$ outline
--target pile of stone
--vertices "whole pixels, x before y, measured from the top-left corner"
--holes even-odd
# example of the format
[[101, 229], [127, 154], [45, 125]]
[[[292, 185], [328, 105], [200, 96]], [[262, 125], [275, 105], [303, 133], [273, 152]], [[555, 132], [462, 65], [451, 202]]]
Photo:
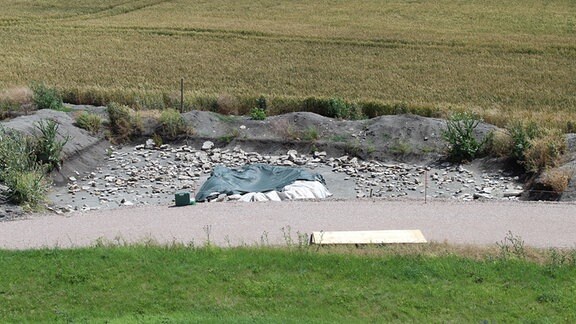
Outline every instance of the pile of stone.
[[291, 150], [282, 155], [264, 155], [254, 152], [247, 152], [238, 147], [231, 149], [216, 148], [212, 142], [205, 142], [199, 150], [185, 145], [179, 146], [163, 145], [155, 148], [153, 141], [130, 148], [115, 149], [111, 147], [107, 164], [89, 174], [70, 177], [67, 189], [55, 191], [52, 201], [65, 207], [56, 208], [57, 211], [84, 210], [146, 204], [169, 204], [172, 200], [175, 192], [182, 190], [195, 191], [209, 175], [216, 164], [234, 167], [257, 163], [285, 166], [295, 166], [313, 169], [319, 167], [330, 168], [332, 172], [342, 174], [346, 183], [354, 187], [357, 198], [372, 197], [392, 198], [401, 197], [418, 197], [423, 199], [424, 193], [433, 198], [450, 198], [462, 200], [481, 199], [508, 199], [517, 197], [522, 193], [521, 187], [516, 178], [496, 174], [492, 175], [486, 174], [477, 175], [461, 166], [446, 164], [435, 166], [422, 166], [402, 164], [391, 164], [374, 161], [364, 161], [352, 156], [328, 157], [326, 152], [315, 152], [311, 154], [301, 154], [295, 150]]

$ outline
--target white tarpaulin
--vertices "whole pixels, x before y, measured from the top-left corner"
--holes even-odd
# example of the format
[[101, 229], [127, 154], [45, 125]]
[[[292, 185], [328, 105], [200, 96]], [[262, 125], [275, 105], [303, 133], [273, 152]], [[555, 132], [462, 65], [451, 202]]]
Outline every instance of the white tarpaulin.
[[239, 200], [248, 202], [253, 201], [278, 201], [287, 200], [310, 199], [323, 199], [332, 196], [332, 195], [322, 183], [318, 181], [295, 181], [294, 183], [286, 186], [280, 191], [270, 191], [265, 193], [257, 192], [252, 192], [244, 194]]

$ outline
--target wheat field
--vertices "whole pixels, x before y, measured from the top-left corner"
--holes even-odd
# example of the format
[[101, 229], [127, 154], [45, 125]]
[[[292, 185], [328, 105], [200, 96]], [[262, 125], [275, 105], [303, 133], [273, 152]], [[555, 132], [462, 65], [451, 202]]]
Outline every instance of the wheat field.
[[107, 0], [100, 1], [58, 0], [32, 1], [0, 0], [0, 89], [42, 81], [70, 94], [67, 99], [87, 103], [99, 92], [104, 101], [146, 93], [169, 95], [179, 91], [180, 77], [185, 79], [186, 98], [216, 97], [224, 93], [241, 99], [262, 96], [276, 98], [338, 97], [348, 101], [400, 102], [410, 106], [430, 106], [442, 111], [465, 110], [476, 112], [489, 121], [501, 125], [514, 118], [531, 119], [566, 130], [576, 123], [576, 1], [512, 0], [364, 1], [322, 0], [317, 1], [237, 0], [194, 1], [190, 0]]

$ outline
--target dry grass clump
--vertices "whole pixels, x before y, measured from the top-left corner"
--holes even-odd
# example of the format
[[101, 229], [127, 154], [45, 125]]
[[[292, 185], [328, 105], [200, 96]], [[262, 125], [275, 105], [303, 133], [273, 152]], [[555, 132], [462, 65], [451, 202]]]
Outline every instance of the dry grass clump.
[[124, 142], [128, 140], [132, 137], [141, 134], [143, 130], [143, 123], [141, 115], [130, 108], [130, 107], [112, 102], [107, 106], [107, 110], [109, 118], [110, 129], [114, 140], [120, 142]]
[[503, 240], [492, 245], [481, 246], [477, 245], [457, 244], [450, 244], [446, 242], [430, 242], [426, 244], [400, 244], [378, 245], [367, 245], [360, 248], [356, 246], [346, 245], [340, 245], [316, 247], [317, 251], [322, 254], [333, 254], [331, 253], [379, 257], [386, 256], [413, 256], [436, 257], [456, 256], [477, 261], [495, 260], [517, 258], [540, 264], [550, 264], [559, 255], [565, 258], [564, 263], [576, 263], [576, 254], [574, 249], [544, 249], [525, 246], [522, 238], [509, 233]]
[[175, 139], [178, 135], [186, 134], [188, 130], [185, 119], [182, 116], [177, 110], [173, 109], [167, 109], [161, 112], [159, 119], [159, 130], [161, 135], [165, 138], [171, 140]]
[[31, 108], [32, 110], [34, 93], [30, 88], [26, 87], [10, 87], [0, 92], [0, 111], [23, 111], [27, 113]]
[[225, 115], [237, 115], [239, 110], [239, 102], [237, 98], [235, 96], [227, 94], [222, 94], [217, 98], [216, 103], [216, 108], [218, 113]]
[[495, 156], [500, 157], [510, 157], [511, 153], [513, 149], [514, 143], [511, 136], [510, 136], [509, 132], [502, 130], [497, 130], [492, 133], [492, 137], [488, 145], [488, 149], [489, 153]]
[[102, 123], [102, 118], [95, 114], [90, 113], [83, 111], [75, 116], [75, 121], [77, 126], [84, 129], [88, 131], [92, 134], [97, 134], [100, 130]]
[[286, 119], [271, 119], [269, 125], [279, 137], [289, 140], [296, 140], [299, 138], [299, 134], [294, 124]]
[[556, 167], [561, 163], [563, 155], [566, 149], [566, 142], [565, 138], [561, 132], [557, 130], [545, 130], [542, 136], [530, 140], [530, 146], [526, 148], [524, 152], [525, 158], [525, 167], [527, 171], [535, 172], [539, 172], [548, 168]]
[[11, 87], [0, 92], [0, 102], [5, 103], [11, 105], [16, 105], [20, 106], [32, 103], [33, 97], [33, 93], [31, 89], [27, 87]]
[[560, 193], [564, 192], [567, 188], [569, 184], [570, 179], [574, 176], [574, 171], [570, 170], [557, 168], [552, 168], [554, 169], [549, 169], [545, 170], [541, 176], [541, 180], [544, 185], [549, 188], [555, 193]]

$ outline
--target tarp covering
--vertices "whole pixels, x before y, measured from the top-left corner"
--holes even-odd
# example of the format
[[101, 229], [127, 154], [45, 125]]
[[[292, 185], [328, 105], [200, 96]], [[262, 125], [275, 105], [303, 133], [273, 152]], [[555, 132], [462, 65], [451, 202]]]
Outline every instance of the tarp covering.
[[325, 181], [322, 175], [298, 168], [287, 167], [262, 164], [250, 164], [238, 169], [233, 169], [222, 166], [215, 166], [210, 177], [201, 187], [195, 198], [199, 202], [205, 201], [207, 198], [217, 196], [220, 194], [232, 195], [237, 194], [243, 195], [247, 193], [263, 193], [271, 191], [280, 191], [285, 187], [292, 184], [297, 180], [314, 181], [319, 181], [324, 185]]

